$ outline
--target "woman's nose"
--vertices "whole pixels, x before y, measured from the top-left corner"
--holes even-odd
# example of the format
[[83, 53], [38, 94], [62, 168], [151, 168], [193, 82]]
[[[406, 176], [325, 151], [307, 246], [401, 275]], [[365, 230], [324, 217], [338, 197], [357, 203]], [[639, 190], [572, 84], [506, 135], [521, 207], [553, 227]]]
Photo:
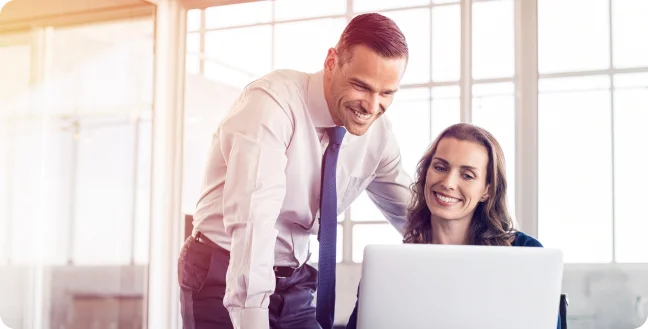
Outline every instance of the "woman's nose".
[[445, 176], [445, 177], [441, 183], [442, 187], [445, 189], [450, 190], [454, 190], [456, 187], [456, 180], [454, 176], [455, 175], [449, 174]]

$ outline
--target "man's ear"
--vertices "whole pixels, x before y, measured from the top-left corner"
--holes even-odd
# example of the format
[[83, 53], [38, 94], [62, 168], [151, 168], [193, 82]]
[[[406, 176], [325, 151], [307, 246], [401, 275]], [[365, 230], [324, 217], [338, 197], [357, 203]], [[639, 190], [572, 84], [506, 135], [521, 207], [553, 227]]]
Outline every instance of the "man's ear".
[[337, 65], [338, 59], [338, 54], [336, 49], [334, 48], [329, 48], [325, 61], [324, 65], [324, 69], [327, 71], [332, 72], [336, 65]]

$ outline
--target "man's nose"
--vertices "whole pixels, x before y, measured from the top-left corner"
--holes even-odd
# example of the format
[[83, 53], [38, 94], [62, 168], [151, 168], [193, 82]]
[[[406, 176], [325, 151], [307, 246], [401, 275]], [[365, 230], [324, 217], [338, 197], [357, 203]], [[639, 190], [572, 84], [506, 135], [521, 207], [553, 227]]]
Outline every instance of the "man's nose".
[[372, 93], [368, 98], [366, 102], [365, 110], [370, 114], [373, 115], [379, 112], [380, 106], [380, 102], [379, 95], [375, 93]]

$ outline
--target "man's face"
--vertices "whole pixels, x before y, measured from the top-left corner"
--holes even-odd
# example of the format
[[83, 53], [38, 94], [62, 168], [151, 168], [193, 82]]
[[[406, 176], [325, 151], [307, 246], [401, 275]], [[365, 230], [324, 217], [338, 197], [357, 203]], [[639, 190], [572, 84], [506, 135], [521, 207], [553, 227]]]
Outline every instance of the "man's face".
[[342, 60], [335, 49], [330, 49], [325, 62], [325, 94], [330, 112], [336, 124], [345, 127], [348, 132], [354, 135], [363, 135], [375, 120], [381, 116], [391, 104], [395, 93], [399, 87], [400, 81], [405, 71], [407, 63], [407, 58], [385, 58], [376, 53], [366, 46], [359, 45], [350, 50], [351, 55], [349, 61], [340, 65]]

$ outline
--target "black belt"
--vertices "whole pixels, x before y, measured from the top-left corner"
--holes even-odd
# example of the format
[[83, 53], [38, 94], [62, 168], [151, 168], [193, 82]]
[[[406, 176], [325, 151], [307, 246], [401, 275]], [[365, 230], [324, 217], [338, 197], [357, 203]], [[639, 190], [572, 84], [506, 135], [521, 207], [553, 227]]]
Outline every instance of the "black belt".
[[[274, 266], [273, 268], [276, 278], [288, 278], [292, 276], [299, 268], [294, 268], [286, 266]], [[225, 249], [219, 246], [204, 235], [202, 232], [198, 231], [195, 236], [194, 239], [199, 242], [204, 244], [214, 249], [226, 251]]]
[[292, 276], [299, 268], [295, 268], [284, 266], [274, 266], [273, 269], [275, 273], [276, 278], [288, 278]]

